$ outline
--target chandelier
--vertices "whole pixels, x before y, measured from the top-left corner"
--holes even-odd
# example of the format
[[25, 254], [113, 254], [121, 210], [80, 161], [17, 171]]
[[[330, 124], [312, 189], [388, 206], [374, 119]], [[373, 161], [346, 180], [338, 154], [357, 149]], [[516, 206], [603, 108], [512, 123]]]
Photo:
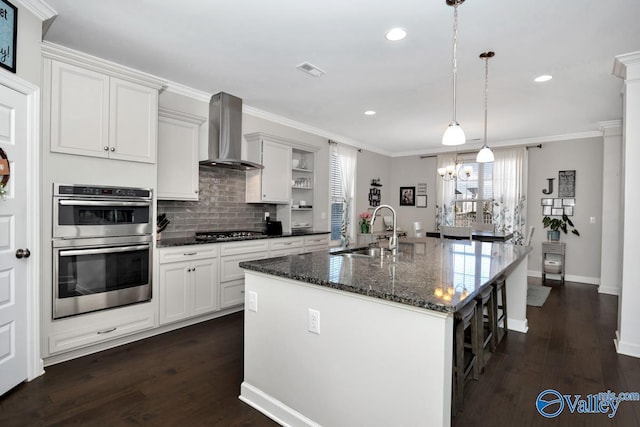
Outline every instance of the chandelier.
[[484, 140], [483, 145], [481, 149], [478, 153], [475, 161], [479, 163], [494, 162], [494, 155], [492, 151], [487, 144], [487, 126], [488, 104], [488, 60], [496, 55], [493, 51], [489, 51], [480, 54], [479, 58], [485, 61], [485, 84], [484, 107]]
[[456, 159], [455, 165], [451, 165], [444, 167], [438, 168], [437, 171], [440, 177], [445, 181], [454, 181], [452, 180], [467, 181], [471, 177], [473, 169], [472, 166], [465, 166], [463, 162], [459, 162]]
[[462, 145], [467, 141], [463, 130], [456, 120], [456, 91], [457, 69], [457, 62], [456, 58], [457, 48], [457, 15], [458, 17], [457, 7], [466, 0], [446, 0], [446, 4], [454, 8], [453, 44], [453, 51], [452, 70], [453, 80], [452, 78], [453, 109], [452, 120], [445, 132], [442, 138], [442, 145]]

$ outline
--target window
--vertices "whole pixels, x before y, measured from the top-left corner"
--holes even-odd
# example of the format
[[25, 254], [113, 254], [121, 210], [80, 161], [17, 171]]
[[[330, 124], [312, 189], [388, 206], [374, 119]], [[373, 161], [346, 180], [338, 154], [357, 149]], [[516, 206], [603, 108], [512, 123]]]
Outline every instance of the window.
[[339, 157], [336, 144], [332, 144], [330, 150], [330, 189], [331, 219], [330, 217], [331, 240], [337, 241], [341, 240], [341, 230], [345, 205], [345, 198], [342, 180]]
[[455, 226], [469, 226], [476, 223], [487, 224], [492, 224], [493, 211], [492, 207], [493, 201], [493, 163], [477, 163], [474, 158], [459, 157], [459, 161], [464, 162], [460, 167], [461, 172], [457, 176], [466, 177], [462, 170], [464, 168], [471, 167], [471, 176], [466, 180], [459, 179], [456, 181], [455, 198]]

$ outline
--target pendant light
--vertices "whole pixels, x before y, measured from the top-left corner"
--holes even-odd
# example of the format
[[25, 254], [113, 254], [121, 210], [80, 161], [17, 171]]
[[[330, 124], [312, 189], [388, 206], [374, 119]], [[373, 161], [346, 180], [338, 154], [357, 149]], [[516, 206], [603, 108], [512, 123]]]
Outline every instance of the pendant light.
[[485, 61], [485, 83], [484, 106], [484, 141], [483, 145], [481, 149], [478, 153], [476, 158], [476, 162], [481, 163], [494, 162], [494, 155], [491, 149], [487, 145], [487, 127], [488, 105], [488, 60], [496, 55], [493, 51], [489, 51], [480, 54], [479, 58]]
[[453, 93], [453, 113], [452, 120], [445, 132], [442, 138], [442, 145], [462, 145], [467, 141], [463, 130], [456, 120], [456, 91], [457, 69], [456, 53], [457, 45], [457, 7], [466, 0], [445, 0], [447, 5], [454, 8], [453, 46], [453, 59], [452, 63], [453, 77], [452, 91]]

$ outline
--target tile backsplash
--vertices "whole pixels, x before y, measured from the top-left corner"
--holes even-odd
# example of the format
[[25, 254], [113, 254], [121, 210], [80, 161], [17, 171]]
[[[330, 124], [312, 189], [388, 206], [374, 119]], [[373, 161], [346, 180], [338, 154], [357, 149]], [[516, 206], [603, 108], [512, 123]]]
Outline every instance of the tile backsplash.
[[246, 172], [226, 168], [206, 167], [200, 167], [199, 174], [199, 201], [195, 202], [183, 201], [171, 201], [159, 200], [157, 204], [158, 215], [165, 213], [167, 217], [171, 222], [162, 233], [162, 238], [184, 238], [193, 236], [196, 231], [225, 230], [263, 230], [265, 226], [264, 217], [264, 212], [269, 212], [271, 219], [276, 220], [276, 205], [268, 204], [245, 204], [245, 192]]

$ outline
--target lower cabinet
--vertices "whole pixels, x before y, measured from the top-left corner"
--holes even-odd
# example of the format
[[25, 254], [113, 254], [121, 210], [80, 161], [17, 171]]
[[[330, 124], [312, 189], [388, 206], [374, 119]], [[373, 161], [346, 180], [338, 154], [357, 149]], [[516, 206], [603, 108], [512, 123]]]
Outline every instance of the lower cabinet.
[[267, 258], [269, 255], [269, 239], [263, 239], [259, 240], [254, 240], [223, 243], [220, 246], [220, 276], [221, 298], [220, 304], [221, 308], [226, 308], [243, 304], [244, 302], [244, 270], [239, 267], [239, 263], [244, 261]]
[[104, 313], [99, 313], [100, 320], [93, 320], [95, 316], [91, 317], [93, 321], [87, 321], [88, 316], [82, 316], [82, 319], [63, 319], [67, 326], [49, 334], [49, 343], [48, 350], [51, 355], [58, 353], [77, 349], [150, 329], [154, 327], [154, 316], [153, 311], [148, 309], [149, 302], [118, 310], [119, 316], [108, 316]]
[[197, 248], [188, 247], [173, 248], [160, 251], [159, 306], [159, 323], [164, 324], [174, 322], [188, 318], [209, 313], [219, 309], [219, 294], [218, 267], [217, 249], [215, 245], [203, 245]]
[[318, 235], [310, 235], [304, 236], [304, 252], [310, 252], [322, 250], [328, 250], [330, 243], [330, 234], [320, 234]]

